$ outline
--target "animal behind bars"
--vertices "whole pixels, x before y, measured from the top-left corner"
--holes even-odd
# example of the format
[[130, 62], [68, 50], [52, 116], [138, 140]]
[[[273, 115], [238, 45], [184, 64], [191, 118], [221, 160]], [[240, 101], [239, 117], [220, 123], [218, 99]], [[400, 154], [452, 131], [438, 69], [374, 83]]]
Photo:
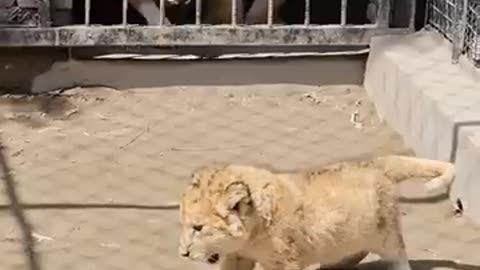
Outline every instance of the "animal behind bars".
[[[236, 1], [236, 23], [257, 24], [266, 23], [268, 14], [268, 0], [233, 0]], [[231, 23], [232, 4], [232, 0], [208, 0], [204, 0], [203, 9], [203, 16], [204, 23], [211, 24], [218, 24]], [[159, 9], [159, 0], [128, 0], [129, 4], [137, 10], [146, 20], [149, 25], [158, 25], [160, 20], [159, 19], [160, 10]], [[191, 0], [165, 0], [166, 5], [171, 6], [176, 6], [189, 4]], [[273, 14], [278, 14], [280, 8], [285, 4], [286, 0], [275, 0], [273, 7]], [[274, 22], [281, 23], [280, 16], [274, 16]], [[170, 24], [169, 18], [165, 18], [164, 24]]]
[[[232, 13], [232, 1], [236, 1], [236, 22], [240, 24], [264, 24], [268, 22], [268, 12], [269, 0], [202, 0], [202, 22], [208, 24], [226, 24], [231, 23]], [[305, 0], [273, 0], [273, 6], [272, 19], [273, 23], [278, 24], [286, 23], [291, 24], [304, 23], [305, 5]], [[340, 16], [341, 1], [335, 0], [314, 1], [310, 0], [312, 23], [325, 24], [332, 23], [336, 23], [340, 21]], [[349, 7], [347, 11], [347, 17], [351, 22], [361, 24], [375, 21], [375, 17], [372, 13], [376, 13], [376, 0], [358, 0], [349, 2]], [[156, 25], [159, 21], [159, 0], [129, 0], [130, 4], [145, 17], [149, 25]], [[190, 8], [193, 8], [195, 0], [165, 0], [166, 5], [171, 8], [176, 6], [178, 11], [178, 7], [185, 6], [191, 3]], [[167, 16], [172, 14], [170, 11]], [[164, 20], [169, 23], [168, 19]]]
[[[128, 0], [129, 7], [127, 21], [133, 24], [159, 25], [160, 20], [160, 0]], [[278, 24], [282, 23], [289, 24], [303, 24], [305, 12], [305, 0], [273, 0], [273, 23]], [[237, 11], [236, 22], [240, 24], [267, 24], [268, 10], [268, 0], [236, 0]], [[201, 13], [201, 21], [205, 24], [231, 24], [232, 6], [232, 0], [202, 0]], [[165, 13], [164, 24], [190, 24], [195, 22], [195, 0], [165, 0]], [[91, 14], [91, 23], [100, 24], [117, 24], [122, 22], [122, 0], [104, 0], [100, 1], [92, 1]], [[311, 0], [310, 20], [312, 24], [334, 24], [340, 22], [340, 12], [341, 0], [331, 0], [315, 1]], [[377, 0], [358, 0], [349, 2], [347, 13], [347, 23], [361, 24], [373, 22], [375, 18], [367, 17], [367, 9]], [[74, 23], [84, 23], [85, 0], [75, 0], [73, 8], [74, 14]]]

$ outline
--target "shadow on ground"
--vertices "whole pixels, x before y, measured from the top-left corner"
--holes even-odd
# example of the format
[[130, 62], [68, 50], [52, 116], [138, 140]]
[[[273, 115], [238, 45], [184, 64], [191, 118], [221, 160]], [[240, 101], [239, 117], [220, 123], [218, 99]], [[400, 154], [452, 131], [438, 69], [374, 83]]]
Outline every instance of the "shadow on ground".
[[235, 85], [274, 84], [285, 83], [309, 85], [348, 84], [362, 84], [366, 55], [344, 56], [295, 57], [283, 58], [220, 60], [71, 60], [67, 49], [50, 49], [46, 48], [24, 49], [11, 48], [0, 51], [0, 71], [0, 92], [7, 93], [37, 93], [80, 86], [105, 86], [121, 90], [131, 88], [146, 88], [172, 86]]
[[[476, 265], [457, 263], [453, 261], [449, 260], [410, 260], [410, 264], [413, 270], [432, 270], [438, 268], [445, 268], [461, 270], [480, 270], [480, 266]], [[385, 263], [378, 261], [373, 262], [365, 263], [359, 265], [358, 270], [386, 270], [387, 268]]]

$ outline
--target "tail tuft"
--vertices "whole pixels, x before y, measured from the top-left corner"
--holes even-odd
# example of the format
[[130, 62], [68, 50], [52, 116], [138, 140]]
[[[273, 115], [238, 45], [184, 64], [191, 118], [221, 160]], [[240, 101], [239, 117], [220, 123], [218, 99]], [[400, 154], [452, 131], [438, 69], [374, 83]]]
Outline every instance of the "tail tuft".
[[453, 164], [451, 164], [451, 166], [444, 171], [442, 175], [439, 176], [434, 178], [426, 183], [424, 185], [428, 191], [429, 192], [435, 192], [441, 190], [439, 189], [449, 188], [450, 186], [453, 182], [455, 178], [455, 169]]
[[388, 156], [374, 159], [372, 165], [384, 171], [385, 175], [390, 179], [397, 183], [415, 177], [428, 178], [432, 179], [425, 184], [426, 189], [430, 192], [436, 191], [440, 189], [449, 187], [452, 183], [455, 177], [455, 167], [453, 163], [444, 161], [421, 158], [406, 156]]

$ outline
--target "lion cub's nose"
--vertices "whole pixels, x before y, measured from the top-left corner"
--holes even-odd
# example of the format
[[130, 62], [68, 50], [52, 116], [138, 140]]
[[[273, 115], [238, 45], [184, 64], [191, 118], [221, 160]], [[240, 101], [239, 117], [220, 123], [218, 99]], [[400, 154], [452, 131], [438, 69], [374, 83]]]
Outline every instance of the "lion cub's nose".
[[182, 252], [181, 255], [181, 256], [185, 257], [189, 257], [190, 253], [189, 251], [184, 251], [186, 252]]

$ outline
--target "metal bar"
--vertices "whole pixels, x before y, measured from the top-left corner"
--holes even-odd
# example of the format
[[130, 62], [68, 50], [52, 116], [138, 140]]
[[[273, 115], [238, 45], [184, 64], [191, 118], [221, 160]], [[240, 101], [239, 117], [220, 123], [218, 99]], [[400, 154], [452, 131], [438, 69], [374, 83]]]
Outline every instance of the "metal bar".
[[86, 25], [90, 25], [90, 16], [91, 4], [91, 0], [85, 0], [85, 8], [84, 13], [85, 11], [84, 17], [85, 15], [84, 20], [84, 24]]
[[51, 15], [50, 9], [51, 11], [51, 5], [50, 0], [37, 0], [38, 5], [39, 19], [40, 26], [44, 27], [48, 27], [51, 26], [52, 22]]
[[346, 25], [347, 21], [347, 12], [348, 4], [348, 0], [341, 0], [341, 25], [344, 26]]
[[165, 19], [165, 0], [160, 0], [159, 7], [159, 13], [160, 11], [159, 18], [159, 26], [164, 25]]
[[410, 14], [409, 27], [411, 30], [415, 30], [416, 12], [416, 0], [409, 0], [410, 8]]
[[432, 9], [433, 5], [431, 1], [433, 0], [426, 0], [425, 6], [425, 10], [424, 14], [425, 14], [424, 18], [423, 25], [428, 26], [429, 24], [430, 18], [432, 15], [433, 10]]
[[311, 0], [305, 0], [305, 10], [304, 19], [304, 23], [306, 26], [310, 25], [311, 15]]
[[128, 0], [122, 0], [122, 25], [126, 26], [127, 24], [127, 18], [128, 4]]
[[274, 2], [274, 0], [268, 0], [268, 18], [267, 23], [270, 28], [273, 24]]
[[455, 7], [455, 14], [453, 38], [453, 43], [451, 61], [454, 65], [459, 63], [459, 59], [462, 53], [464, 45], [465, 37], [465, 31], [467, 23], [468, 0], [460, 0]]
[[195, 4], [195, 23], [196, 25], [200, 25], [201, 23], [202, 5], [202, 0], [196, 0]]
[[231, 24], [232, 26], [236, 26], [237, 24], [237, 0], [231, 0]]
[[49, 7], [50, 25], [51, 27], [56, 26], [56, 16], [54, 16], [56, 13], [58, 3], [57, 3], [53, 0], [49, 0]]
[[391, 5], [391, 0], [378, 0], [379, 2], [378, 14], [377, 19], [377, 26], [380, 28], [388, 28], [389, 26], [390, 19]]
[[304, 25], [296, 26], [292, 25], [271, 27], [258, 25], [250, 27], [238, 27], [233, 32], [231, 26], [198, 27], [194, 26], [178, 26], [154, 28], [138, 26], [131, 26], [127, 28], [120, 26], [80, 27], [76, 26], [52, 28], [0, 28], [0, 47], [36, 47], [41, 46], [64, 47], [126, 46], [181, 46], [185, 45], [200, 46], [243, 45], [247, 46], [288, 45], [368, 45], [371, 37], [380, 35], [393, 34], [406, 34], [411, 32], [409, 28], [380, 29], [375, 26], [359, 25], [336, 26], [330, 25], [325, 25], [305, 27]]
[[15, 179], [6, 154], [4, 151], [7, 146], [3, 144], [3, 138], [0, 147], [1, 152], [0, 155], [0, 168], [2, 187], [2, 192], [8, 199], [9, 205], [9, 209], [19, 228], [20, 236], [23, 243], [23, 252], [25, 252], [28, 268], [32, 270], [38, 270], [42, 269], [42, 262], [41, 257], [36, 248], [36, 242], [33, 236], [34, 227], [31, 224], [26, 214], [24, 204], [25, 202], [20, 199], [19, 192]]

